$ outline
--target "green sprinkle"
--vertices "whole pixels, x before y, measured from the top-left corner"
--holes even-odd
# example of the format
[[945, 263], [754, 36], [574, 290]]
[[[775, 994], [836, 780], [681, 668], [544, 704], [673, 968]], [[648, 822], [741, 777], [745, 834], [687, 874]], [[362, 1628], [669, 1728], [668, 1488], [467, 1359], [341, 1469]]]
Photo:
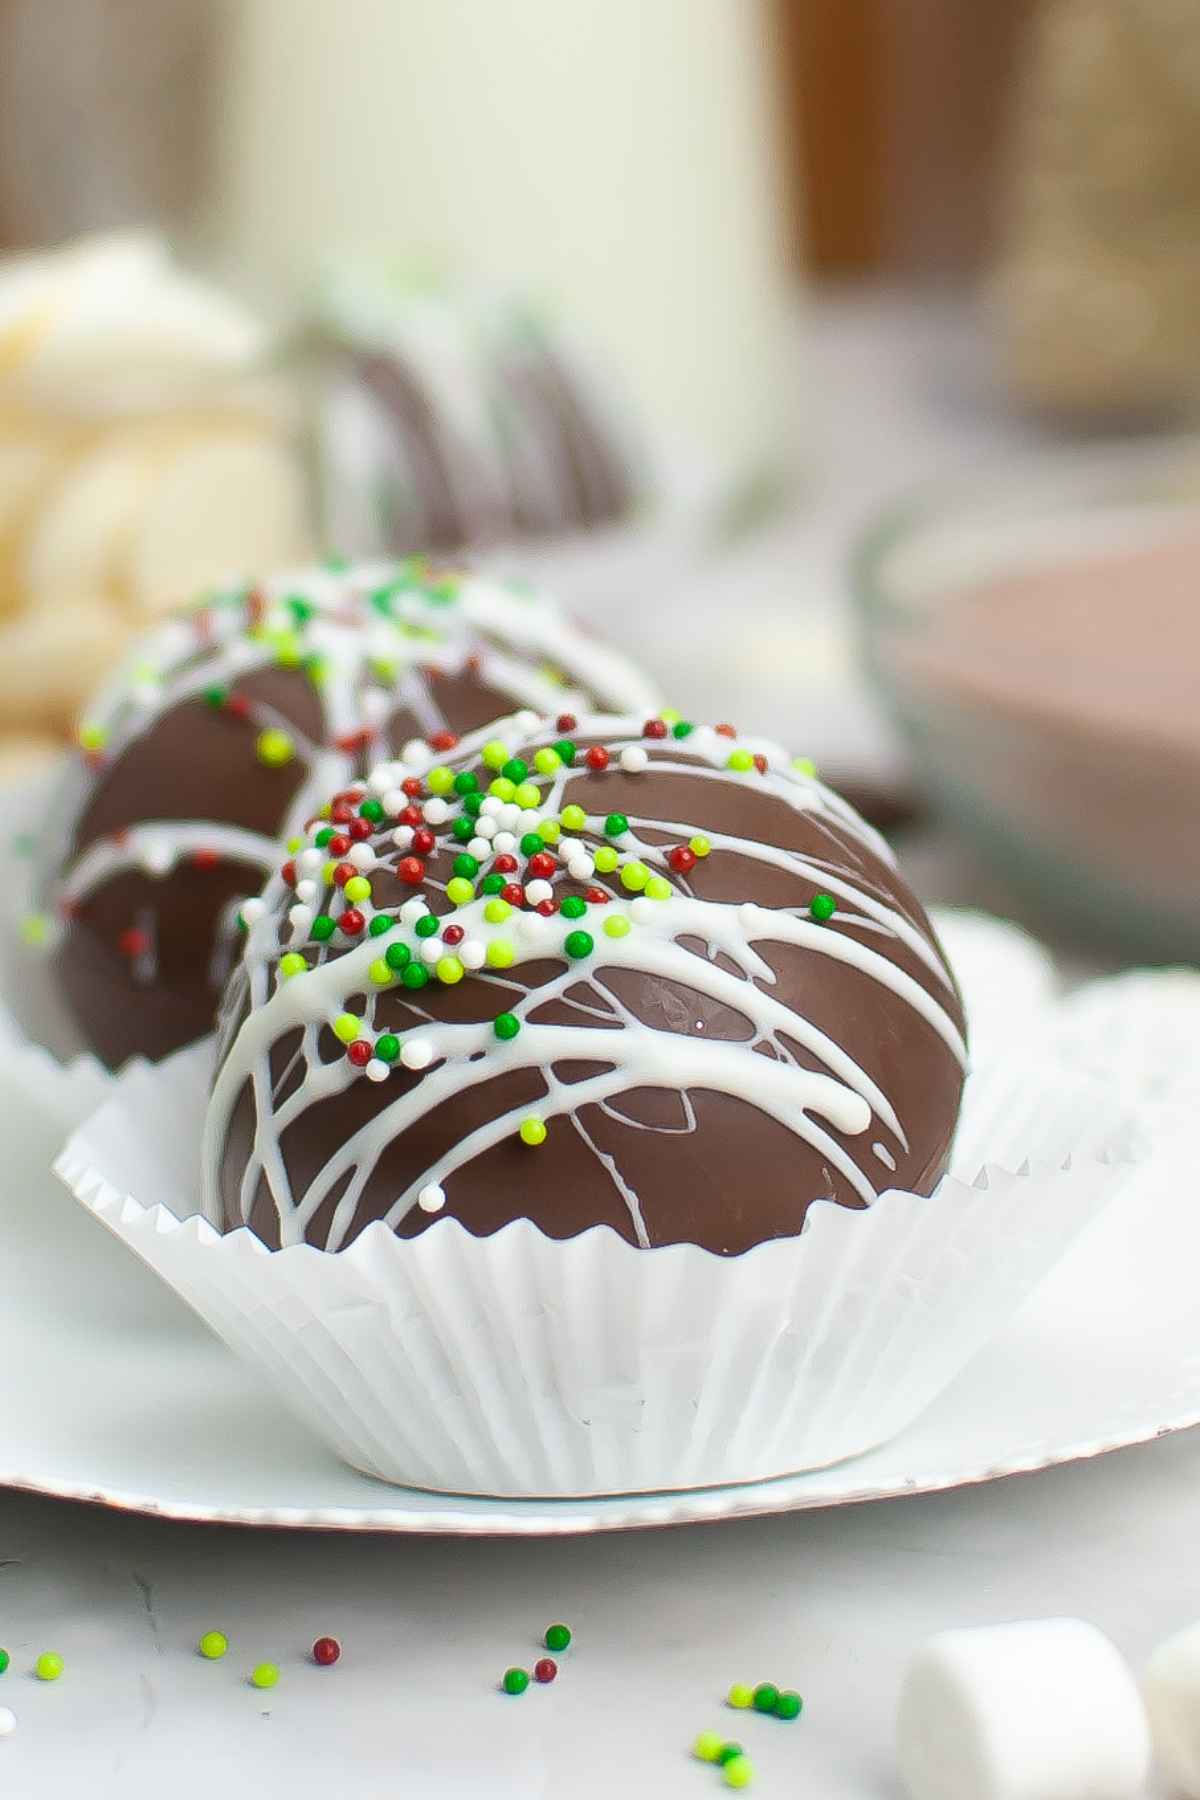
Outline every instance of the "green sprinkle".
[[385, 1033], [375, 1042], [374, 1055], [386, 1063], [394, 1062], [399, 1056], [401, 1045], [399, 1037], [391, 1033]]
[[363, 802], [359, 809], [360, 817], [372, 823], [380, 823], [385, 816], [383, 806], [377, 799], [369, 798]]
[[817, 893], [810, 904], [810, 914], [813, 919], [822, 923], [827, 922], [834, 914], [836, 910], [836, 902], [833, 897], [825, 893]]
[[481, 893], [490, 896], [498, 895], [506, 884], [506, 878], [501, 874], [495, 873], [485, 876], [480, 884]]
[[577, 752], [575, 744], [571, 740], [564, 739], [556, 742], [553, 748], [561, 763], [567, 767], [573, 766]]
[[62, 1656], [54, 1652], [43, 1652], [38, 1656], [35, 1666], [35, 1671], [38, 1679], [47, 1682], [59, 1679], [64, 1671], [65, 1665]]
[[567, 934], [564, 943], [564, 948], [568, 956], [574, 959], [581, 959], [591, 954], [594, 948], [594, 939], [588, 932], [581, 930], [576, 930]]
[[396, 940], [388, 945], [384, 954], [384, 960], [391, 969], [398, 972], [402, 971], [410, 964], [412, 954], [408, 944], [400, 940]]
[[520, 848], [524, 856], [530, 857], [541, 852], [544, 848], [544, 840], [539, 833], [530, 831], [524, 834], [520, 840]]
[[331, 916], [319, 913], [314, 919], [311, 928], [311, 936], [318, 941], [326, 941], [331, 937], [335, 929], [335, 922]]
[[430, 913], [426, 913], [415, 921], [414, 929], [417, 936], [423, 938], [427, 938], [437, 934], [439, 927], [439, 919]]
[[516, 1037], [520, 1030], [520, 1022], [516, 1016], [510, 1012], [505, 1012], [496, 1016], [493, 1022], [493, 1029], [496, 1037], [502, 1041], [510, 1041]]
[[330, 826], [324, 826], [315, 834], [314, 841], [315, 845], [320, 848], [325, 848], [335, 834], [334, 829]]
[[504, 778], [515, 786], [523, 782], [528, 774], [528, 766], [526, 762], [517, 756], [506, 761], [500, 772]]
[[502, 1681], [502, 1686], [505, 1693], [516, 1696], [524, 1693], [529, 1686], [530, 1678], [528, 1671], [519, 1667], [512, 1667], [505, 1671]]
[[452, 867], [455, 876], [473, 879], [478, 873], [479, 863], [475, 856], [464, 852], [455, 857]]
[[623, 814], [614, 812], [606, 816], [604, 828], [605, 835], [611, 837], [620, 837], [629, 831], [629, 819]]
[[585, 916], [587, 909], [587, 902], [580, 896], [569, 896], [561, 903], [561, 912], [563, 917], [569, 919], [577, 919]]
[[218, 1631], [208, 1631], [200, 1639], [198, 1645], [199, 1654], [207, 1660], [218, 1660], [226, 1655], [228, 1648], [228, 1641], [225, 1635]]
[[672, 734], [674, 738], [682, 740], [691, 735], [695, 728], [694, 723], [684, 720], [679, 720], [672, 727]]
[[10, 1656], [7, 1650], [0, 1648], [0, 1675], [4, 1674], [8, 1669], [10, 1665]]
[[402, 971], [401, 978], [403, 985], [410, 990], [421, 990], [428, 982], [430, 977], [428, 972], [423, 965], [417, 962], [410, 962]]
[[744, 1756], [744, 1747], [735, 1742], [727, 1742], [722, 1745], [717, 1757], [717, 1762], [723, 1766], [738, 1757]]
[[255, 1667], [250, 1678], [251, 1684], [257, 1689], [270, 1689], [277, 1685], [280, 1677], [280, 1672], [277, 1666], [271, 1663], [263, 1663]]
[[398, 921], [394, 916], [383, 913], [377, 913], [371, 920], [368, 927], [368, 934], [372, 937], [377, 937], [385, 934], [397, 925]]
[[474, 793], [478, 790], [479, 784], [478, 778], [472, 771], [465, 770], [458, 773], [454, 778], [453, 786], [456, 793], [461, 796]]
[[761, 1712], [774, 1713], [779, 1697], [779, 1690], [775, 1685], [769, 1682], [764, 1682], [755, 1687], [753, 1694], [753, 1704], [755, 1709]]
[[212, 685], [205, 688], [203, 692], [203, 697], [205, 704], [214, 710], [218, 710], [224, 706], [228, 698], [228, 688], [220, 685]]
[[480, 815], [483, 803], [483, 796], [477, 792], [472, 792], [465, 795], [462, 802], [465, 815], [474, 820]]
[[316, 609], [312, 602], [300, 596], [289, 596], [285, 603], [297, 625], [304, 625], [312, 619], [315, 613]]
[[568, 1648], [572, 1641], [572, 1633], [569, 1627], [559, 1621], [546, 1627], [543, 1640], [546, 1648], [552, 1652], [559, 1653]]
[[782, 1720], [793, 1720], [800, 1716], [803, 1709], [803, 1702], [801, 1696], [794, 1691], [786, 1690], [780, 1692], [775, 1708], [776, 1714]]
[[451, 827], [451, 834], [458, 843], [467, 843], [475, 836], [475, 822], [468, 816], [464, 814], [453, 821]]

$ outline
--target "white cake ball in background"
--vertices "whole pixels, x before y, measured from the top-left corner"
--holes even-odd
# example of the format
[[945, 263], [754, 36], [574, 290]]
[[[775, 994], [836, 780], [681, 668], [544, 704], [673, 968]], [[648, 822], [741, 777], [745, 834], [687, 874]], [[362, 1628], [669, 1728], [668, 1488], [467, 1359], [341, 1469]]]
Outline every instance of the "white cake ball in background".
[[1145, 1671], [1143, 1690], [1156, 1754], [1174, 1789], [1191, 1800], [1200, 1795], [1200, 1623], [1195, 1623], [1170, 1637], [1154, 1652]]
[[1078, 1620], [1052, 1619], [941, 1633], [929, 1640], [911, 1660], [901, 1691], [897, 1731], [897, 1764], [911, 1800], [1141, 1800], [1150, 1762], [1149, 1728], [1136, 1682], [1116, 1649], [1095, 1627]]

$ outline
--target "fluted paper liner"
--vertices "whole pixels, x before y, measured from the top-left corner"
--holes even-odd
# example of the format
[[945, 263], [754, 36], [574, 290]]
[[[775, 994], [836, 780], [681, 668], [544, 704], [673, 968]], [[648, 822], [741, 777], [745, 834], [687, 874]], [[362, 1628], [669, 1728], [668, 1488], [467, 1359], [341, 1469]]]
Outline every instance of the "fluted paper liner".
[[641, 1251], [601, 1226], [559, 1243], [521, 1220], [484, 1239], [446, 1218], [408, 1241], [375, 1224], [337, 1255], [302, 1245], [271, 1252], [245, 1228], [223, 1237], [199, 1215], [198, 1152], [212, 1053], [206, 1042], [153, 1067], [135, 1064], [116, 1078], [110, 1097], [70, 1139], [55, 1168], [79, 1199], [171, 1285], [324, 1441], [355, 1467], [401, 1485], [511, 1497], [640, 1492], [751, 1481], [847, 1459], [897, 1433], [928, 1404], [1009, 1316], [1110, 1198], [1131, 1164], [1127, 1131], [1098, 1132], [1109, 1093], [1061, 1072], [1002, 1067], [970, 1083], [955, 1168], [931, 1198], [891, 1191], [865, 1212], [818, 1204], [802, 1233], [725, 1259], [688, 1244]]

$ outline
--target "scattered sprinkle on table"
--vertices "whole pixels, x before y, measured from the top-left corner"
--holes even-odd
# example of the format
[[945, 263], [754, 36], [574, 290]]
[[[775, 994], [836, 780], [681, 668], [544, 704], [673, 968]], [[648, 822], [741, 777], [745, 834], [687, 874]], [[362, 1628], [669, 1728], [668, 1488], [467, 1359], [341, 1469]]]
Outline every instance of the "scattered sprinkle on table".
[[35, 1666], [35, 1672], [38, 1678], [43, 1681], [55, 1681], [63, 1674], [65, 1665], [62, 1656], [53, 1652], [43, 1652], [37, 1659]]
[[694, 1743], [692, 1752], [700, 1760], [711, 1763], [718, 1761], [724, 1742], [719, 1733], [710, 1730], [699, 1733]]
[[765, 1682], [757, 1685], [753, 1693], [753, 1705], [756, 1710], [766, 1713], [774, 1713], [779, 1697], [779, 1690], [773, 1683]]
[[339, 1660], [341, 1652], [340, 1644], [335, 1638], [324, 1636], [317, 1639], [312, 1646], [312, 1655], [314, 1662], [320, 1666], [331, 1666]]
[[226, 1655], [228, 1648], [228, 1641], [225, 1635], [218, 1631], [208, 1631], [200, 1639], [198, 1645], [198, 1653], [207, 1660], [218, 1660]]
[[554, 1682], [558, 1672], [557, 1663], [551, 1658], [547, 1657], [538, 1660], [534, 1667], [533, 1674], [536, 1681], [543, 1684]]
[[530, 1678], [527, 1670], [519, 1667], [510, 1667], [505, 1673], [502, 1679], [502, 1686], [505, 1693], [516, 1696], [524, 1693], [528, 1687]]
[[552, 1652], [560, 1653], [568, 1647], [572, 1640], [571, 1630], [563, 1623], [553, 1623], [547, 1627], [544, 1636], [545, 1647]]
[[17, 1723], [16, 1717], [12, 1710], [6, 1707], [0, 1707], [0, 1738], [10, 1735], [15, 1731]]
[[743, 1684], [734, 1684], [729, 1690], [727, 1698], [730, 1706], [736, 1709], [747, 1709], [753, 1705], [754, 1693], [752, 1689]]
[[272, 1663], [262, 1663], [253, 1670], [250, 1679], [251, 1683], [255, 1688], [264, 1689], [272, 1688], [278, 1683], [280, 1672], [277, 1666]]
[[784, 1720], [795, 1720], [803, 1710], [803, 1702], [801, 1696], [794, 1691], [786, 1690], [780, 1692], [775, 1709], [776, 1716]]
[[10, 1665], [10, 1656], [7, 1650], [0, 1648], [0, 1675], [6, 1672]]
[[749, 1786], [754, 1778], [754, 1769], [750, 1759], [742, 1753], [726, 1762], [723, 1767], [723, 1779], [730, 1788], [741, 1789]]
[[743, 1746], [735, 1742], [723, 1742], [715, 1759], [722, 1767], [745, 1754]]

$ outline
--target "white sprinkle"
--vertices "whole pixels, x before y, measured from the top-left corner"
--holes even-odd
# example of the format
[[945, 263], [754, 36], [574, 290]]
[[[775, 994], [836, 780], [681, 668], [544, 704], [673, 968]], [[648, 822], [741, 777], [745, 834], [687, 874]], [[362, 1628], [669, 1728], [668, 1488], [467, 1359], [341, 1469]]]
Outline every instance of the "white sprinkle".
[[264, 914], [266, 909], [264, 901], [260, 898], [247, 899], [242, 905], [241, 912], [243, 920], [247, 926], [254, 925]]
[[624, 748], [620, 755], [620, 765], [625, 772], [634, 773], [639, 773], [645, 770], [648, 764], [648, 756], [646, 751], [641, 745], [634, 745]]
[[371, 770], [368, 776], [368, 786], [372, 793], [381, 798], [393, 787], [393, 777], [391, 765], [385, 762], [377, 765]]
[[502, 806], [498, 819], [500, 824], [507, 832], [514, 832], [520, 823], [522, 815], [521, 810], [515, 803], [507, 803]]
[[428, 911], [427, 903], [421, 898], [415, 897], [405, 902], [401, 907], [399, 916], [402, 922], [407, 925], [412, 925]]
[[387, 713], [390, 703], [390, 697], [384, 690], [377, 688], [366, 688], [361, 697], [361, 707], [364, 718], [370, 724], [379, 724]]
[[139, 859], [146, 872], [155, 875], [163, 875], [172, 867], [173, 855], [170, 843], [164, 838], [151, 838], [142, 845]]
[[356, 868], [362, 872], [366, 872], [374, 868], [377, 860], [374, 852], [366, 843], [358, 842], [353, 844], [347, 856], [347, 860]]
[[316, 848], [310, 848], [301, 852], [295, 860], [298, 873], [305, 875], [315, 875], [321, 871], [327, 859], [322, 851]]
[[457, 953], [464, 967], [469, 970], [475, 970], [482, 967], [486, 959], [485, 945], [480, 940], [472, 939], [466, 939], [459, 945]]
[[364, 1072], [369, 1079], [376, 1082], [380, 1082], [387, 1079], [389, 1071], [388, 1064], [378, 1057], [372, 1057], [370, 1061], [366, 1064]]
[[553, 888], [551, 883], [543, 879], [537, 879], [526, 884], [525, 890], [526, 898], [530, 904], [534, 906], [553, 897]]
[[0, 1737], [6, 1737], [15, 1731], [17, 1724], [16, 1716], [10, 1708], [0, 1706]]
[[517, 839], [509, 830], [497, 832], [492, 841], [494, 850], [497, 854], [510, 853], [516, 848]]
[[489, 840], [495, 836], [497, 829], [496, 819], [490, 815], [481, 815], [475, 820], [475, 828], [480, 837]]
[[427, 745], [420, 739], [409, 740], [402, 748], [401, 761], [416, 772], [421, 774], [432, 762], [432, 754]]
[[318, 891], [316, 882], [310, 879], [304, 879], [296, 883], [295, 893], [298, 900], [306, 903], [315, 901]]
[[531, 731], [541, 723], [540, 715], [529, 709], [521, 709], [514, 716], [514, 724], [523, 732]]
[[420, 959], [425, 963], [431, 966], [435, 965], [446, 951], [439, 937], [433, 936], [423, 940], [419, 951]]
[[400, 787], [386, 789], [381, 796], [381, 802], [386, 813], [392, 816], [398, 816], [406, 807], [408, 803], [408, 798]]
[[475, 837], [470, 840], [467, 846], [467, 852], [480, 862], [491, 856], [491, 844], [485, 837]]
[[502, 802], [495, 796], [489, 795], [482, 802], [480, 814], [480, 828], [482, 828], [482, 821], [483, 817], [496, 818], [502, 810]]
[[657, 903], [643, 895], [638, 895], [632, 902], [630, 908], [630, 915], [635, 922], [645, 923], [653, 919], [656, 915], [657, 907], [661, 902]]
[[433, 1048], [426, 1039], [417, 1037], [408, 1039], [403, 1043], [399, 1059], [405, 1067], [414, 1071], [424, 1070], [433, 1061]]
[[418, 1195], [418, 1205], [424, 1211], [430, 1213], [436, 1213], [444, 1207], [446, 1200], [445, 1192], [440, 1185], [432, 1183], [422, 1188]]
[[296, 937], [303, 937], [307, 936], [313, 917], [313, 911], [310, 906], [299, 904], [291, 908], [288, 915], [289, 921]]
[[411, 846], [413, 835], [413, 828], [405, 825], [396, 828], [392, 834], [392, 842], [399, 849], [406, 850]]
[[521, 936], [526, 942], [533, 944], [542, 944], [551, 932], [551, 921], [535, 912], [521, 914], [518, 921], [518, 929]]
[[520, 812], [518, 822], [519, 829], [523, 832], [535, 830], [541, 821], [541, 815], [535, 809], [525, 809]]
[[589, 881], [595, 872], [595, 865], [591, 856], [586, 853], [572, 856], [567, 865], [570, 876], [577, 881]]
[[422, 809], [422, 814], [427, 823], [434, 825], [439, 825], [445, 823], [449, 816], [449, 808], [447, 802], [441, 798], [436, 796], [426, 801]]

